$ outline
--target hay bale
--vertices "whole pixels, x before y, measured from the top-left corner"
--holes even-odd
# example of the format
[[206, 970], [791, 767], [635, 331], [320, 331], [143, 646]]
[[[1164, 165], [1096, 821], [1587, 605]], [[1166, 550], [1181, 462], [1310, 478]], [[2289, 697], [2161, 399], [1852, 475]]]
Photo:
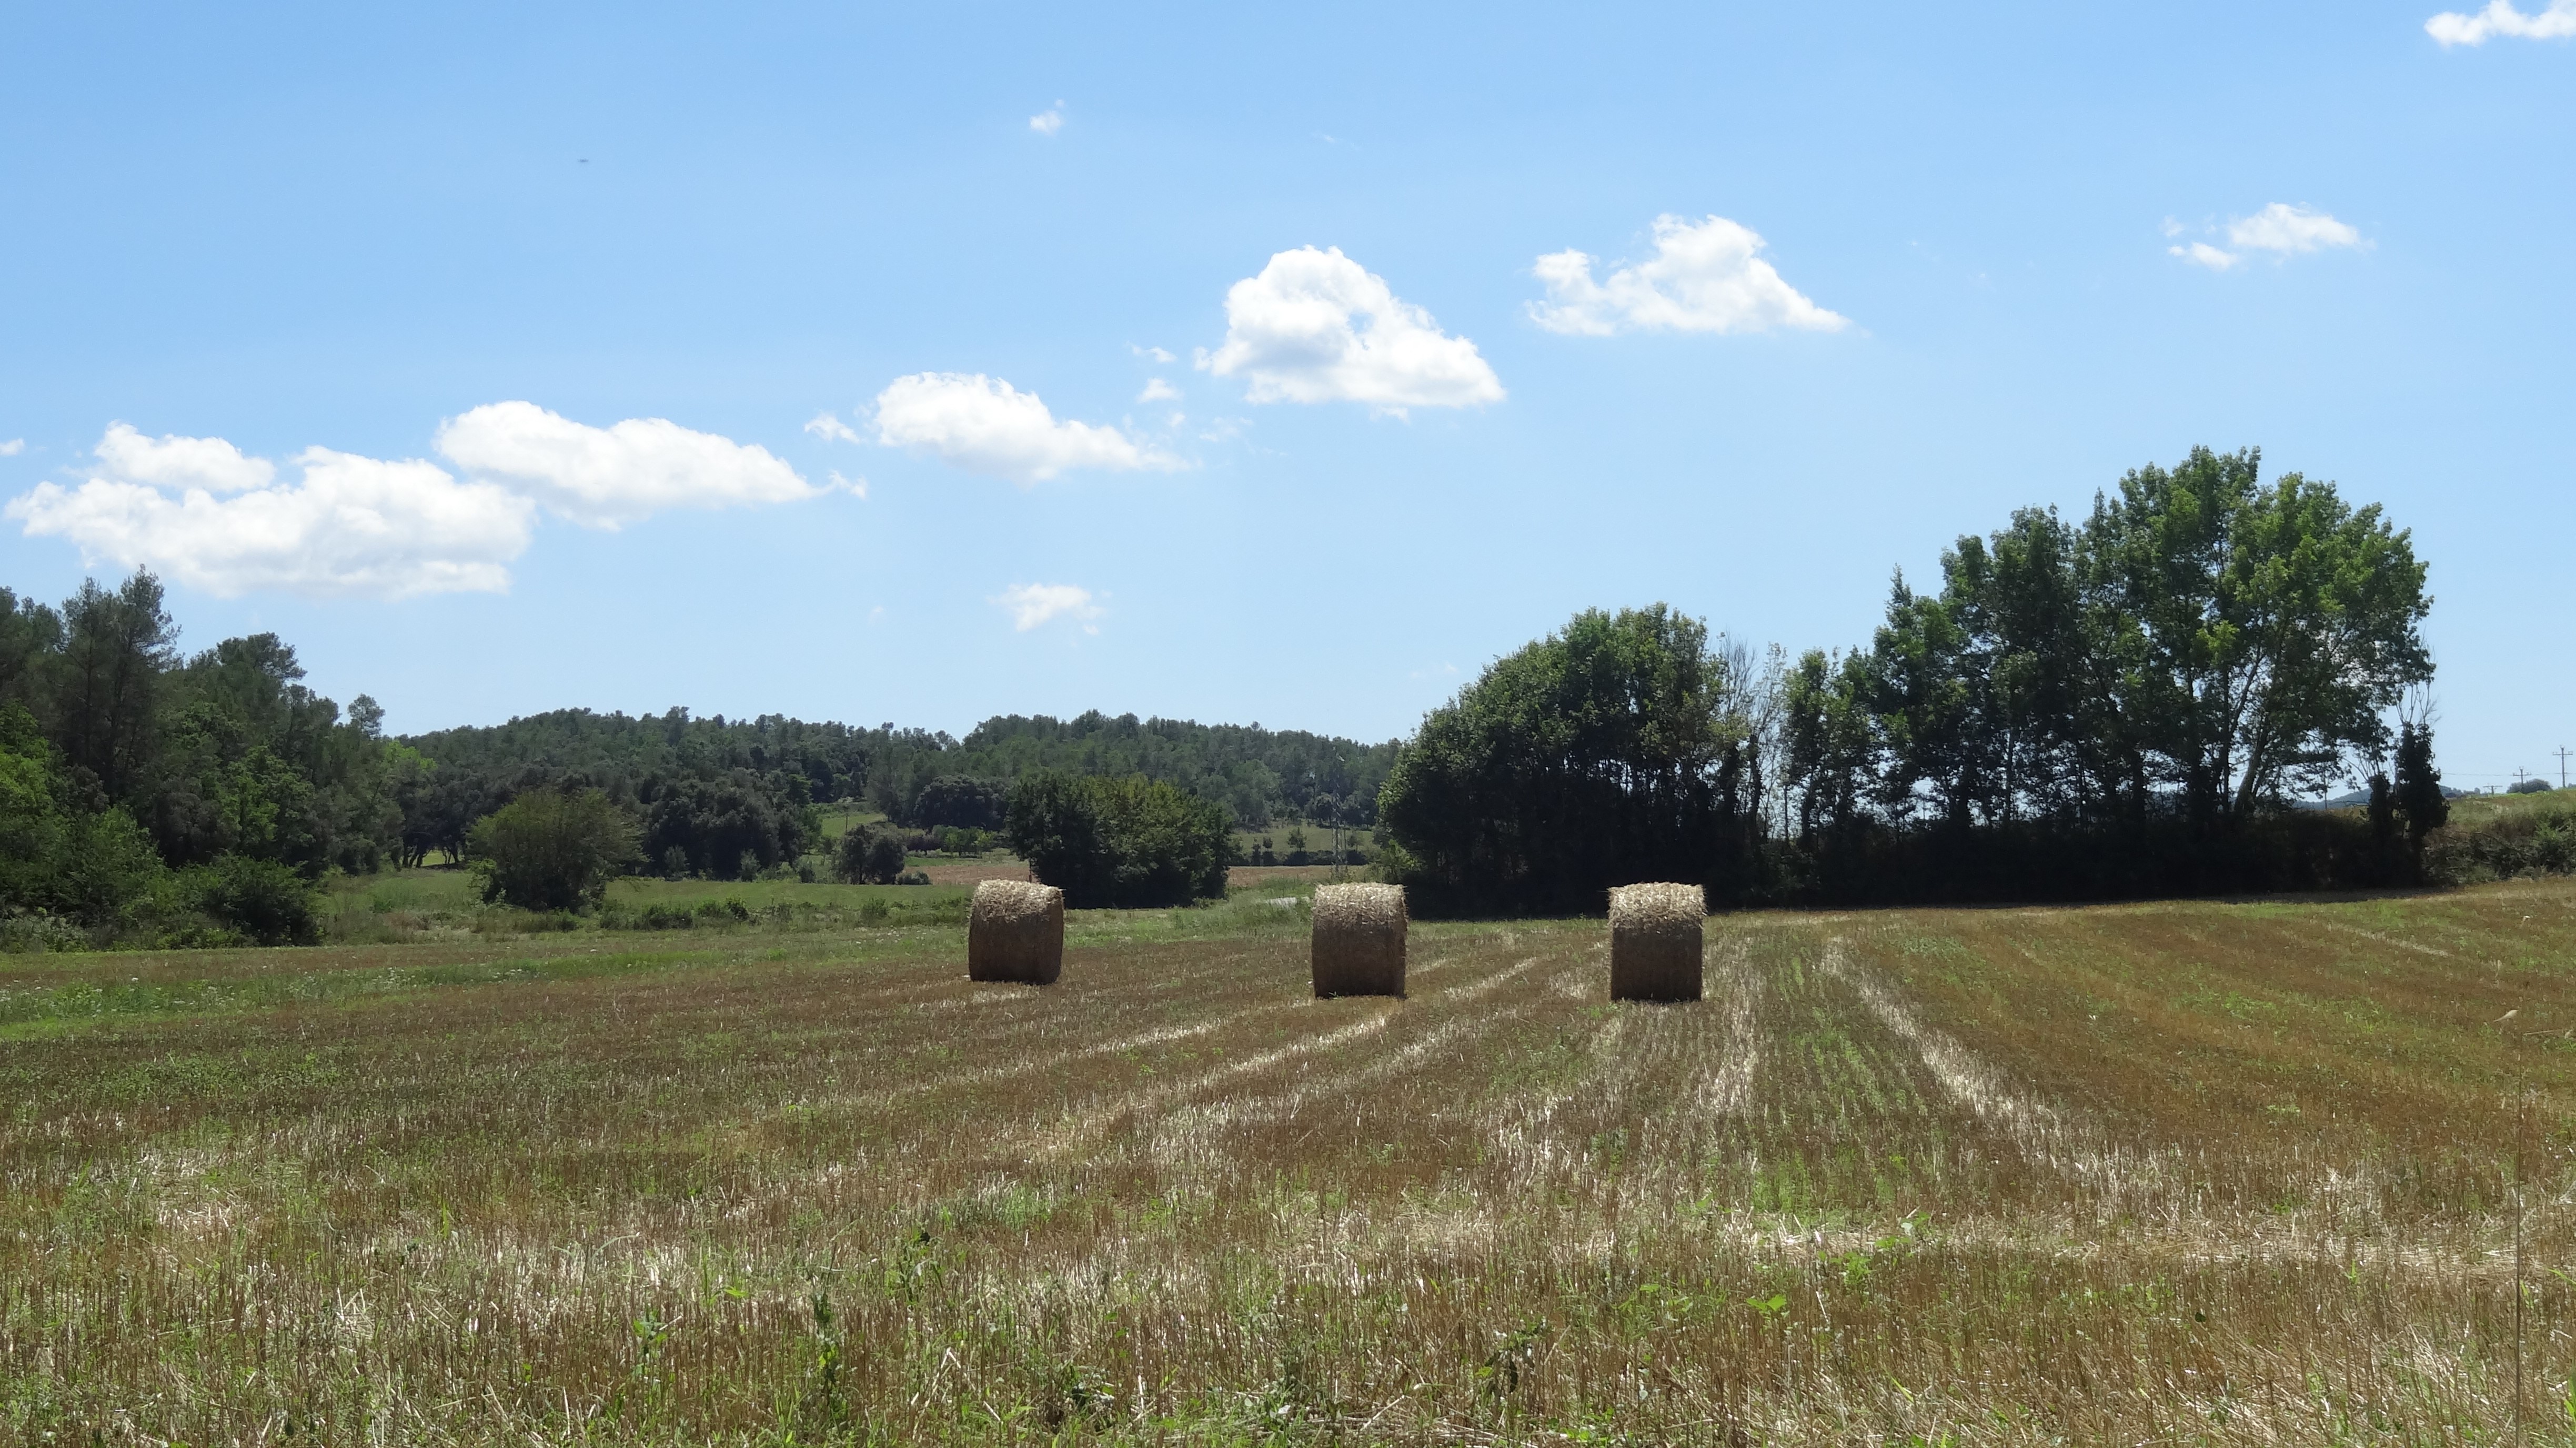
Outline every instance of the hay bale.
[[1694, 1001], [1702, 998], [1703, 923], [1706, 912], [1703, 888], [1696, 884], [1648, 883], [1613, 888], [1610, 903], [1611, 951], [1611, 995], [1613, 1000]]
[[1315, 890], [1310, 951], [1314, 995], [1404, 995], [1408, 922], [1404, 888], [1395, 884], [1322, 884]]
[[976, 981], [1015, 982], [1042, 985], [1054, 983], [1060, 974], [1064, 939], [1063, 893], [1059, 888], [1023, 881], [988, 879], [978, 883], [972, 901], [968, 933], [969, 977]]

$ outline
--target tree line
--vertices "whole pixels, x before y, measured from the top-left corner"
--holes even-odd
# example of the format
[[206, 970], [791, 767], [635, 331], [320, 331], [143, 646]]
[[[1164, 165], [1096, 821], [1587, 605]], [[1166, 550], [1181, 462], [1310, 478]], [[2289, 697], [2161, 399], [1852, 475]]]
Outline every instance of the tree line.
[[[0, 588], [0, 921], [167, 942], [310, 938], [309, 884], [327, 871], [476, 858], [495, 897], [572, 909], [625, 870], [729, 880], [782, 869], [819, 846], [824, 805], [865, 802], [904, 824], [995, 830], [1080, 905], [1168, 904], [1221, 893], [1234, 829], [1283, 815], [1376, 827], [1381, 864], [1426, 913], [1591, 911], [1611, 883], [1697, 879], [1718, 902], [2027, 899], [2384, 884], [2420, 878], [2425, 838], [2446, 813], [2430, 736], [2426, 572], [2406, 531], [2295, 472], [2264, 482], [2258, 453], [2195, 450], [2176, 467], [2132, 470], [2078, 522], [2035, 508], [1943, 552], [1936, 589], [1895, 578], [1881, 624], [1864, 646], [1799, 654], [1747, 647], [1665, 607], [1588, 613], [1494, 664], [1401, 744], [1103, 714], [996, 717], [964, 738], [887, 726], [566, 710], [392, 740], [365, 695], [342, 709], [309, 689], [291, 646], [263, 632], [183, 655], [158, 582], [147, 572], [47, 607]], [[832, 862], [844, 879], [888, 878], [904, 861], [900, 838], [853, 830]], [[2370, 807], [2342, 813], [2295, 808], [2340, 780], [2368, 778]], [[501, 855], [572, 880], [540, 888]]]
[[[675, 843], [688, 856], [689, 872], [727, 878], [739, 868], [738, 843], [769, 868], [792, 837], [811, 840], [807, 807], [849, 802], [916, 829], [1003, 829], [1011, 788], [1022, 777], [1045, 773], [1144, 777], [1217, 803], [1242, 828], [1265, 828], [1278, 816], [1363, 826], [1374, 823], [1376, 795], [1397, 748], [1307, 733], [1088, 712], [1071, 720], [1019, 715], [989, 718], [960, 741], [942, 731], [804, 721], [775, 714], [732, 720], [674, 709], [658, 716], [571, 709], [406, 737], [404, 742], [437, 768], [404, 803], [405, 861], [418, 864], [434, 851], [457, 857], [473, 824], [524, 790], [544, 786], [594, 787], [641, 813], [673, 795], [676, 781], [697, 781], [666, 809], [667, 829], [647, 829], [643, 846], [658, 869]], [[715, 838], [685, 821], [725, 811], [745, 821], [738, 838]], [[725, 802], [703, 797], [720, 783]]]
[[1307, 733], [1100, 714], [993, 718], [960, 741], [942, 732], [763, 715], [749, 719], [558, 710], [496, 724], [386, 738], [379, 706], [362, 694], [345, 709], [309, 688], [293, 648], [271, 632], [230, 639], [186, 655], [159, 580], [142, 571], [112, 589], [91, 581], [57, 607], [0, 588], [0, 918], [91, 938], [166, 942], [301, 939], [314, 934], [309, 889], [324, 873], [485, 858], [498, 840], [540, 837], [494, 824], [514, 801], [532, 800], [524, 820], [618, 820], [611, 863], [594, 848], [567, 900], [593, 895], [602, 869], [730, 881], [788, 868], [821, 846], [823, 806], [858, 803], [920, 828], [959, 825], [1002, 833], [1020, 783], [1100, 775], [1156, 785], [1107, 802], [1058, 787], [1047, 838], [1110, 841], [1187, 816], [1195, 830], [1185, 863], [1137, 870], [1112, 863], [1083, 894], [1141, 900], [1139, 878], [1205, 880], [1232, 823], [1265, 826], [1276, 814], [1365, 823], [1395, 749]]
[[314, 927], [304, 885], [327, 869], [372, 870], [399, 852], [403, 796], [429, 769], [420, 755], [381, 734], [382, 710], [362, 694], [346, 710], [308, 688], [293, 649], [269, 632], [225, 640], [193, 656], [183, 654], [158, 580], [141, 572], [111, 591], [91, 580], [57, 608], [0, 588], [0, 912], [15, 930], [76, 930], [97, 938], [125, 934], [179, 944], [310, 939]]
[[[1607, 886], [1635, 879], [1701, 880], [1721, 902], [2067, 898], [2390, 883], [2410, 877], [2443, 808], [2425, 705], [2434, 669], [2419, 629], [2431, 603], [2409, 533], [2295, 472], [2264, 483], [2258, 453], [2200, 449], [2176, 466], [2133, 469], [2077, 523], [2048, 508], [2023, 509], [1992, 534], [1962, 536], [1941, 556], [1939, 588], [1919, 592], [1898, 575], [1873, 639], [1850, 650], [1753, 651], [1665, 608], [1579, 615], [1564, 630], [1495, 663], [1401, 750], [1380, 800], [1381, 836], [1392, 869], [1432, 911], [1596, 910]], [[2360, 818], [2293, 808], [2338, 781], [2369, 774], [2375, 805]]]

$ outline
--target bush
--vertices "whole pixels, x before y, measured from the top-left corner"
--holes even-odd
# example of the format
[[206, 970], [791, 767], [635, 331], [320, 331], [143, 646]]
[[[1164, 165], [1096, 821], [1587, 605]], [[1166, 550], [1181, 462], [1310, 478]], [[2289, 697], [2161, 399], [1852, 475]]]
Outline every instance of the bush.
[[546, 789], [529, 792], [476, 824], [468, 835], [468, 853], [482, 882], [483, 899], [540, 912], [587, 909], [598, 905], [609, 883], [636, 862], [639, 835], [635, 822], [598, 790], [564, 791]]
[[1039, 881], [1064, 889], [1069, 908], [1173, 906], [1223, 896], [1232, 852], [1231, 820], [1224, 808], [1174, 787], [1138, 776], [1109, 778], [1040, 773], [1024, 778], [1012, 796], [1007, 837], [1016, 852], [1029, 861]]
[[2552, 788], [2543, 779], [2532, 778], [2519, 781], [2509, 787], [2506, 793], [2517, 795], [2549, 792]]
[[904, 886], [927, 886], [932, 882], [925, 871], [914, 869], [900, 872], [891, 883]]
[[220, 929], [251, 943], [266, 946], [314, 944], [321, 938], [313, 886], [292, 868], [274, 861], [228, 855], [182, 872], [178, 883], [182, 900]]
[[846, 883], [889, 884], [904, 870], [906, 855], [903, 840], [893, 831], [870, 825], [854, 826], [841, 837], [833, 859], [833, 872], [836, 878]]
[[939, 847], [943, 852], [960, 855], [980, 855], [989, 846], [990, 837], [984, 829], [965, 827], [947, 827], [938, 831]]
[[2516, 876], [2576, 873], [2576, 807], [2534, 809], [2499, 815], [2476, 824], [2449, 825], [2432, 833], [2427, 840], [2423, 872], [2430, 883], [2469, 884]]

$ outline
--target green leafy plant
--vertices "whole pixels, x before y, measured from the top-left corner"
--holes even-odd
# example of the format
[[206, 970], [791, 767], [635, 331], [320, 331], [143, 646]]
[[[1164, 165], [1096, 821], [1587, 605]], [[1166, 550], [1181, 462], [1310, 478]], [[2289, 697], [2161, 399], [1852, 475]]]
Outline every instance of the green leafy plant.
[[597, 906], [611, 881], [634, 865], [638, 852], [638, 830], [634, 820], [598, 790], [543, 790], [529, 792], [475, 825], [468, 838], [468, 854], [485, 900], [537, 911], [580, 910]]

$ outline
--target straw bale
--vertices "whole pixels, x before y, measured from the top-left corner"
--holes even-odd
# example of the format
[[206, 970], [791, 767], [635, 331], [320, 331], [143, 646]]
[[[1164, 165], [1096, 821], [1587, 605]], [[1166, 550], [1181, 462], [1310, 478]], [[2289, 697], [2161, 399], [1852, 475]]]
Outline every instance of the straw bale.
[[1316, 996], [1367, 995], [1404, 995], [1408, 922], [1404, 888], [1398, 885], [1355, 883], [1318, 885], [1314, 895], [1311, 949], [1312, 986]]
[[1062, 963], [1064, 932], [1063, 892], [1058, 888], [1025, 881], [987, 879], [978, 883], [972, 900], [968, 935], [969, 977], [974, 980], [1046, 985], [1057, 981]]
[[1613, 888], [1610, 903], [1612, 1000], [1695, 1001], [1702, 997], [1702, 958], [1705, 899], [1702, 887], [1696, 884], [1650, 883]]

